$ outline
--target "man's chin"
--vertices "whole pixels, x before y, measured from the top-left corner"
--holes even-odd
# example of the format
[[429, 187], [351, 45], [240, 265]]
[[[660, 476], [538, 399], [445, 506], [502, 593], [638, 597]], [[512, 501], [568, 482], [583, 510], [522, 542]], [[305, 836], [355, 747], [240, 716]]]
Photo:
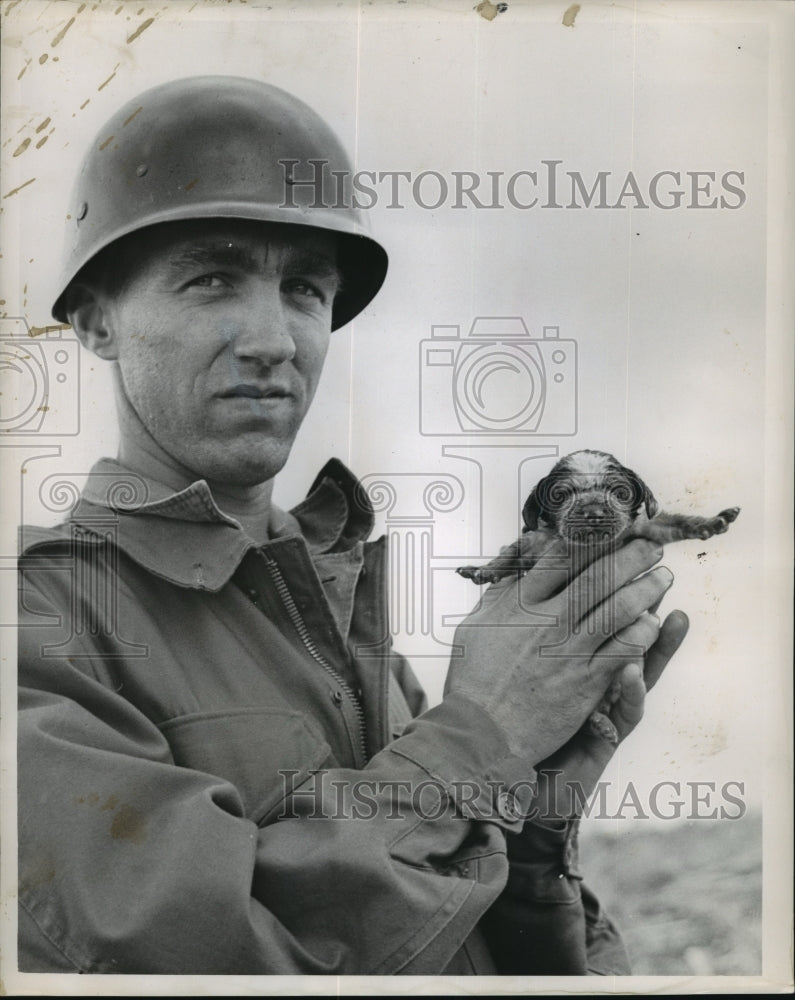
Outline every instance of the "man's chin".
[[203, 467], [197, 471], [197, 477], [205, 479], [210, 483], [216, 482], [220, 485], [245, 488], [260, 485], [273, 479], [285, 465], [289, 454], [289, 449], [284, 450], [264, 451], [258, 450], [237, 456], [234, 451], [212, 462], [203, 463]]

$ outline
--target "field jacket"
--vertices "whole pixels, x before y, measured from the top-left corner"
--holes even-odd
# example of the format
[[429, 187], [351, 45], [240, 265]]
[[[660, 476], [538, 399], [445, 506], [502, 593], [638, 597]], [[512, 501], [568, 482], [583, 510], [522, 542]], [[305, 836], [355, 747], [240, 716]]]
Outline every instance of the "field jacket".
[[116, 973], [333, 974], [628, 973], [621, 941], [576, 871], [576, 825], [524, 822], [532, 802], [532, 767], [511, 755], [503, 732], [479, 705], [455, 693], [430, 710], [407, 662], [391, 650], [386, 610], [385, 539], [369, 542], [373, 515], [352, 475], [336, 459], [327, 464], [306, 500], [290, 513], [274, 510], [270, 542], [257, 547], [236, 521], [219, 510], [202, 480], [176, 494], [105, 459], [95, 466], [68, 522], [54, 529], [23, 528], [20, 593], [19, 834], [20, 970]]

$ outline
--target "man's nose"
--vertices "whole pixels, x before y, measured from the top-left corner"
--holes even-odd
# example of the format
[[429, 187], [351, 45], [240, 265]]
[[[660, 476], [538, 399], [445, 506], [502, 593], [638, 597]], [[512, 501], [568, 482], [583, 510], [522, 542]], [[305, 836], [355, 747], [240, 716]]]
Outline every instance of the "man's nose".
[[246, 296], [238, 329], [233, 341], [233, 354], [240, 359], [253, 359], [269, 367], [291, 361], [295, 354], [296, 348], [278, 286], [273, 287], [269, 281], [265, 286], [254, 289]]

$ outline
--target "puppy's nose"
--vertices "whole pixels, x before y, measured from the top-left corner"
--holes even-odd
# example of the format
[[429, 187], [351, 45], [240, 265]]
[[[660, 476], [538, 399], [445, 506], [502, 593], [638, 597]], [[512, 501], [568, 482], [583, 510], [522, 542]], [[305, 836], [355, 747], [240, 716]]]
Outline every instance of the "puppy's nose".
[[577, 514], [587, 522], [600, 523], [610, 518], [610, 512], [606, 504], [599, 502], [593, 502], [581, 505]]

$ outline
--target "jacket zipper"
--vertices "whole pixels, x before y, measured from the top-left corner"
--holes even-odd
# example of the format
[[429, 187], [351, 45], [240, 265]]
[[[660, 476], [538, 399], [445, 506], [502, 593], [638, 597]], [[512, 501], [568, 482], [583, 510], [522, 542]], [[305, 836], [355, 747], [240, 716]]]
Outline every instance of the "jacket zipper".
[[263, 557], [276, 590], [284, 606], [290, 620], [307, 652], [329, 675], [337, 685], [347, 696], [354, 709], [356, 716], [358, 745], [363, 765], [368, 759], [365, 721], [364, 712], [359, 699], [348, 683], [320, 652], [314, 642], [276, 561], [263, 553]]

